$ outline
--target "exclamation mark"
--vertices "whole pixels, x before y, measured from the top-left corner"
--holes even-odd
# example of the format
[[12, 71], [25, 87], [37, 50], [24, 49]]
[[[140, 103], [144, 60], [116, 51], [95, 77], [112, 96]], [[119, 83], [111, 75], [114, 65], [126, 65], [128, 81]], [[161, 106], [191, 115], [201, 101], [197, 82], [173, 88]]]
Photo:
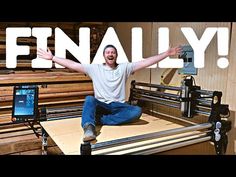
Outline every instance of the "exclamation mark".
[[218, 50], [218, 55], [221, 56], [217, 61], [217, 64], [219, 68], [223, 68], [223, 69], [228, 67], [229, 63], [228, 58], [226, 56], [228, 55], [229, 47], [229, 32], [228, 28], [218, 28], [217, 34]]

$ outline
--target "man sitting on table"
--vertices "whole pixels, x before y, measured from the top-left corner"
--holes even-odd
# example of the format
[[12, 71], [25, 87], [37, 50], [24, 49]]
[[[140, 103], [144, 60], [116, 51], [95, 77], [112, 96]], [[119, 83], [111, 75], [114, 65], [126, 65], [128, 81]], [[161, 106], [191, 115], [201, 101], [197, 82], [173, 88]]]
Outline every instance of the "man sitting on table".
[[83, 105], [82, 120], [81, 124], [84, 131], [83, 142], [91, 141], [96, 139], [95, 125], [99, 124], [104, 125], [116, 125], [130, 122], [139, 119], [142, 113], [142, 111], [140, 107], [132, 105], [125, 103], [125, 94], [126, 82], [129, 76], [133, 73], [141, 69], [145, 68], [154, 64], [166, 58], [166, 57], [179, 54], [181, 51], [181, 47], [177, 46], [177, 47], [170, 48], [165, 52], [158, 55], [152, 56], [140, 61], [136, 62], [132, 62], [122, 63], [118, 64], [116, 60], [118, 55], [116, 47], [112, 45], [107, 45], [103, 51], [103, 55], [105, 59], [105, 63], [101, 64], [83, 64], [67, 59], [54, 56], [49, 49], [46, 51], [39, 49], [37, 53], [40, 58], [51, 60], [67, 68], [80, 72], [87, 74], [92, 79], [93, 83], [94, 92], [95, 96], [87, 96]]

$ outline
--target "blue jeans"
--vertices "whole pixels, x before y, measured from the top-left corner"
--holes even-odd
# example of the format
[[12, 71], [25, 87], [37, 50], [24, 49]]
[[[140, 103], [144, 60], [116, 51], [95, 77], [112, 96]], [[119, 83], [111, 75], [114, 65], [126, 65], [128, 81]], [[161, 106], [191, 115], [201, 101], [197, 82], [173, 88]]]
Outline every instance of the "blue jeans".
[[101, 114], [100, 121], [101, 125], [116, 125], [130, 122], [134, 120], [139, 119], [142, 113], [142, 111], [140, 107], [127, 104], [128, 103], [113, 102], [108, 104], [100, 101], [98, 100], [93, 96], [87, 96], [84, 103], [83, 108], [82, 115], [82, 119], [81, 124], [83, 128], [85, 124], [91, 124], [95, 126], [96, 124], [95, 117], [97, 113], [97, 110], [102, 108], [104, 112], [103, 113], [105, 114]]

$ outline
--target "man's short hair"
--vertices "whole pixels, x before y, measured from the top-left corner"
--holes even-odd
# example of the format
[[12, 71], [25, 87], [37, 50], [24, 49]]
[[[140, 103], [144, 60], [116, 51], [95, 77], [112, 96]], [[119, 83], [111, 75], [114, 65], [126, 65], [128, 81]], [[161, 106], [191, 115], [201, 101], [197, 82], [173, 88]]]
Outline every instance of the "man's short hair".
[[116, 47], [113, 45], [109, 44], [105, 46], [103, 52], [103, 56], [105, 52], [105, 51], [107, 48], [111, 48], [115, 49], [116, 53], [117, 56], [118, 54]]

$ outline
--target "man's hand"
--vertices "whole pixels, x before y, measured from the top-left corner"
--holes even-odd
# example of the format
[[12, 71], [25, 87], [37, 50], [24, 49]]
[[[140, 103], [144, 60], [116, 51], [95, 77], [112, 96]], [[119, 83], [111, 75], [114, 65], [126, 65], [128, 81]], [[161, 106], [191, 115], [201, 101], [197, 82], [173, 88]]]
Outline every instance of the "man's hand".
[[47, 51], [44, 50], [40, 48], [40, 49], [37, 50], [37, 55], [41, 58], [47, 59], [48, 60], [52, 60], [54, 56], [53, 55], [49, 48], [48, 47]]
[[167, 51], [168, 56], [177, 55], [179, 55], [181, 53], [182, 49], [182, 47], [180, 46], [176, 46], [178, 47], [169, 48]]

